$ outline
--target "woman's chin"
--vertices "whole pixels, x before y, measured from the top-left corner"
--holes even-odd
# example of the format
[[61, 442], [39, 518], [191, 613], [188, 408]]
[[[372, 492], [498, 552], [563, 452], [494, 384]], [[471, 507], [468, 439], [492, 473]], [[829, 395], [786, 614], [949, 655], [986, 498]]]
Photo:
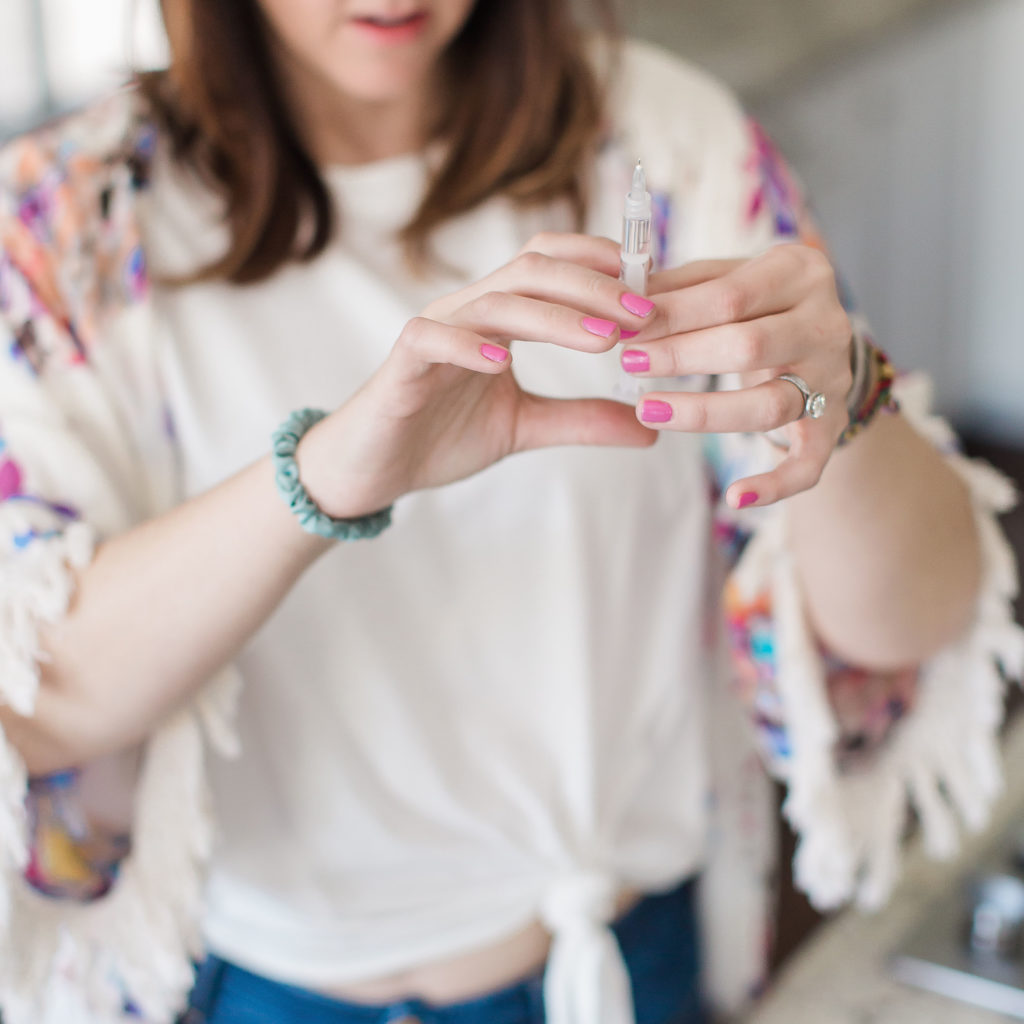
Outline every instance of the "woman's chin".
[[339, 93], [349, 98], [368, 103], [390, 103], [416, 94], [426, 87], [431, 78], [432, 65], [428, 62], [369, 60], [362, 61], [340, 60], [336, 66], [345, 70], [330, 76], [332, 83]]

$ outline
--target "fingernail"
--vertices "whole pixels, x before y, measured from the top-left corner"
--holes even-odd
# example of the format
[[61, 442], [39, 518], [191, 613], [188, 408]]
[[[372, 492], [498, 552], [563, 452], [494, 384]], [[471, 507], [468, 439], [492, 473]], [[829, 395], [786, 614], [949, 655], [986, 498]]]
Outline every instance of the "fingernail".
[[605, 338], [610, 337], [617, 328], [617, 324], [611, 321], [599, 318], [587, 316], [582, 319], [582, 325], [584, 329], [593, 334]]
[[749, 491], [750, 492], [745, 492], [741, 495], [737, 504], [737, 509], [742, 509], [757, 502], [759, 496], [757, 492]]
[[654, 303], [648, 299], [631, 293], [627, 293], [622, 296], [621, 302], [622, 306], [630, 312], [641, 317], [645, 317], [649, 315], [655, 307]]
[[633, 338], [637, 336], [641, 332], [630, 330], [620, 329], [620, 338], [624, 340], [628, 340]]
[[621, 355], [621, 364], [624, 371], [633, 373], [638, 372], [647, 372], [649, 369], [649, 356], [647, 352], [636, 350], [624, 350]]
[[495, 362], [504, 362], [508, 356], [508, 350], [500, 346], [484, 343], [480, 348], [481, 354], [486, 358]]
[[641, 420], [645, 422], [661, 423], [669, 421], [672, 417], [672, 406], [667, 402], [656, 400], [646, 400], [642, 403], [641, 410]]

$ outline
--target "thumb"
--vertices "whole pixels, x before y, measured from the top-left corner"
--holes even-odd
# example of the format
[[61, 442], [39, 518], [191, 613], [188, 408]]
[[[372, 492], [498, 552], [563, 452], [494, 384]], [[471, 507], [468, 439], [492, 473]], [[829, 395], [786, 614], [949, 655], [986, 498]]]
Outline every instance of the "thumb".
[[516, 430], [515, 451], [560, 445], [599, 445], [637, 447], [648, 447], [654, 444], [659, 433], [644, 426], [637, 420], [634, 406], [607, 399], [555, 399], [524, 393], [521, 398]]

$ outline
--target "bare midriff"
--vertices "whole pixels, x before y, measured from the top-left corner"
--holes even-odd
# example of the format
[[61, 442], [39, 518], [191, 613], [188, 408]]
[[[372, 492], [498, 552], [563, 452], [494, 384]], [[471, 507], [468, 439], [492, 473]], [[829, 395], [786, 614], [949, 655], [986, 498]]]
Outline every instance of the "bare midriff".
[[[538, 919], [514, 934], [488, 946], [390, 975], [354, 984], [320, 990], [327, 996], [352, 1002], [370, 1004], [387, 1004], [410, 998], [418, 998], [432, 1004], [443, 1005], [473, 999], [501, 989], [537, 973], [546, 962], [551, 944], [551, 935]], [[642, 894], [635, 890], [623, 889], [616, 900], [616, 917], [620, 916], [637, 903]]]

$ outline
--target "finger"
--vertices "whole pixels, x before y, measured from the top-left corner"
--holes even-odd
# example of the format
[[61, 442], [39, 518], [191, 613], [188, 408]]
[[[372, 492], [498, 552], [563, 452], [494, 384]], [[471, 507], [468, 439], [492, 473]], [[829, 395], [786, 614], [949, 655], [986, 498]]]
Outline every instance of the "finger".
[[757, 257], [741, 264], [725, 274], [660, 296], [658, 304], [664, 313], [665, 333], [684, 333], [729, 323], [746, 321], [787, 310], [797, 305], [808, 295], [815, 272], [810, 269], [824, 259], [818, 253], [814, 258], [806, 254], [814, 251], [798, 245], [779, 245]]
[[737, 268], [747, 260], [744, 259], [697, 260], [679, 267], [655, 272], [650, 275], [648, 285], [648, 294], [653, 295], [688, 287], [718, 278]]
[[447, 364], [478, 372], [496, 374], [505, 371], [511, 364], [511, 354], [506, 346], [496, 344], [493, 338], [485, 337], [469, 329], [435, 321], [424, 317], [415, 317], [406, 324], [393, 347], [389, 361], [403, 378], [408, 379], [421, 375], [437, 364]]
[[620, 248], [618, 243], [609, 238], [575, 233], [543, 232], [532, 237], [523, 248], [522, 253], [533, 251], [538, 252], [553, 258], [583, 266], [617, 279], [620, 268]]
[[449, 322], [489, 337], [551, 343], [579, 351], [606, 352], [619, 341], [619, 326], [615, 321], [582, 314], [577, 310], [560, 304], [498, 291], [485, 293], [457, 311]]
[[727, 504], [734, 508], [766, 506], [809, 489], [818, 482], [834, 447], [835, 435], [827, 429], [811, 429], [800, 433], [785, 457], [774, 470], [736, 481], [727, 488], [725, 496]]
[[820, 347], [815, 333], [803, 318], [794, 318], [790, 312], [668, 336], [644, 343], [641, 337], [630, 341], [621, 358], [623, 369], [637, 376], [671, 377], [698, 374], [743, 373], [792, 365], [804, 360], [809, 348]]
[[639, 420], [652, 428], [701, 433], [762, 432], [778, 428], [800, 418], [804, 410], [803, 396], [795, 386], [784, 380], [773, 379], [752, 387], [730, 391], [702, 393], [654, 392], [645, 395], [635, 409]]
[[631, 294], [628, 288], [618, 280], [618, 247], [610, 239], [579, 235], [535, 235], [537, 247], [525, 249], [509, 263], [451, 296], [445, 296], [428, 306], [424, 313], [429, 319], [446, 320], [461, 306], [488, 292], [504, 291], [571, 306], [584, 314], [614, 320], [635, 335], [645, 324], [653, 324], [659, 319], [655, 304], [648, 298]]
[[483, 286], [469, 297], [489, 291], [504, 291], [569, 306], [583, 313], [616, 321], [624, 329], [639, 331], [645, 324], [658, 322], [658, 314], [654, 303], [645, 297], [633, 295], [620, 281], [604, 273], [531, 250], [522, 254], [482, 282]]
[[516, 451], [559, 445], [594, 445], [640, 447], [647, 447], [657, 442], [658, 434], [638, 423], [631, 406], [607, 399], [555, 399], [524, 393], [517, 425], [515, 447]]

